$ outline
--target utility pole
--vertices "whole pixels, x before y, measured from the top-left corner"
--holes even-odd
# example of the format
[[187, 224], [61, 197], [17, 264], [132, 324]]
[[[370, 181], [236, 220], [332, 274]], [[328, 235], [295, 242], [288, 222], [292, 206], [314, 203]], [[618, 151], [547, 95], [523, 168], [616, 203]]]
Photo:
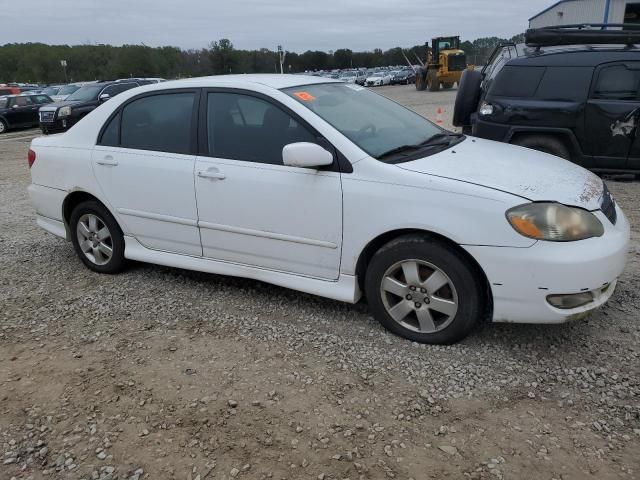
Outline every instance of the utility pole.
[[280, 73], [283, 74], [284, 72], [284, 62], [286, 57], [286, 53], [283, 49], [281, 45], [278, 45], [277, 49], [279, 58], [280, 68]]
[[66, 67], [67, 67], [67, 61], [65, 60], [60, 60], [60, 63], [62, 67], [64, 72], [65, 82], [66, 83], [68, 83]]

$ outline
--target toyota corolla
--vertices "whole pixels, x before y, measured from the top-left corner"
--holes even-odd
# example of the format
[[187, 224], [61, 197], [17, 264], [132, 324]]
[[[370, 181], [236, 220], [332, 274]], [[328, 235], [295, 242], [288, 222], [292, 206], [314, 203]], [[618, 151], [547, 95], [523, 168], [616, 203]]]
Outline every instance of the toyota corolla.
[[117, 273], [125, 267], [126, 259], [219, 274], [246, 277], [354, 304], [365, 294], [371, 313], [390, 331], [417, 342], [448, 343], [460, 340], [485, 318], [496, 322], [557, 323], [579, 318], [609, 300], [624, 267], [630, 231], [627, 219], [599, 177], [567, 161], [543, 153], [445, 131], [411, 111], [360, 86], [316, 77], [280, 75], [245, 75], [190, 79], [132, 89], [101, 105], [64, 134], [33, 139], [28, 157], [32, 181], [29, 191], [40, 227], [71, 242], [83, 264], [99, 273]]

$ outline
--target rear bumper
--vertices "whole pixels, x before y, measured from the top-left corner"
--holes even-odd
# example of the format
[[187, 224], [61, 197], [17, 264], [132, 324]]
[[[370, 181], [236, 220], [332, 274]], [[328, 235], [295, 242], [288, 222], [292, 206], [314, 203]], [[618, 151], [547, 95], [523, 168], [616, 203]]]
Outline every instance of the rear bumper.
[[472, 125], [472, 135], [476, 137], [502, 142], [506, 141], [511, 129], [509, 125], [494, 123], [481, 120], [480, 119], [477, 114], [473, 114], [471, 119]]
[[31, 202], [36, 212], [36, 221], [38, 225], [53, 234], [67, 239], [67, 234], [62, 213], [62, 207], [66, 193], [65, 191], [35, 184], [30, 184], [27, 189]]
[[[487, 276], [493, 294], [493, 322], [531, 323], [560, 323], [581, 318], [594, 309], [604, 304], [612, 296], [618, 278], [624, 269], [630, 235], [629, 224], [623, 212], [618, 207], [618, 221], [614, 227], [601, 212], [595, 213], [606, 228], [603, 237], [568, 243], [539, 242], [528, 248], [508, 248], [473, 246], [464, 247], [478, 262]], [[573, 309], [557, 309], [547, 302], [548, 295], [581, 293], [591, 291], [594, 299], [588, 304]]]

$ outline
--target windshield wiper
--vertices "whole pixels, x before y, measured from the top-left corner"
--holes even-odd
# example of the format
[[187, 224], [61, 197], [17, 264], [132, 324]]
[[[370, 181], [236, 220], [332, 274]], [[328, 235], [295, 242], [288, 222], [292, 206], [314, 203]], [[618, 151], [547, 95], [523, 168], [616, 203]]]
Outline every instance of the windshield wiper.
[[430, 137], [426, 140], [420, 143], [416, 144], [401, 145], [401, 146], [391, 149], [377, 156], [378, 159], [382, 159], [394, 155], [407, 152], [421, 149], [431, 147], [446, 145], [450, 143], [452, 138], [459, 138], [463, 136], [462, 134], [447, 132], [441, 132]]

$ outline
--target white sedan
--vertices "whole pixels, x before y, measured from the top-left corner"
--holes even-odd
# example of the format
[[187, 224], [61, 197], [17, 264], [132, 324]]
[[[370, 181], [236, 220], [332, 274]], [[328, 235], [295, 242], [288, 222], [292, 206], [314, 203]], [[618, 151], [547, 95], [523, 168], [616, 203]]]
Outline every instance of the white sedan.
[[392, 76], [390, 72], [381, 71], [377, 72], [366, 78], [365, 82], [365, 86], [371, 87], [376, 86], [391, 85]]
[[207, 272], [251, 278], [355, 304], [365, 294], [372, 314], [389, 330], [417, 342], [448, 343], [460, 340], [485, 317], [497, 322], [557, 323], [581, 317], [610, 299], [624, 266], [631, 228], [600, 178], [565, 160], [531, 150], [447, 132], [409, 110], [360, 86], [314, 77], [279, 75], [240, 75], [174, 81], [132, 89], [101, 105], [66, 133], [34, 139], [28, 154], [32, 183], [28, 188], [40, 227], [71, 242], [84, 265], [99, 273], [115, 273], [124, 269], [126, 259]]

